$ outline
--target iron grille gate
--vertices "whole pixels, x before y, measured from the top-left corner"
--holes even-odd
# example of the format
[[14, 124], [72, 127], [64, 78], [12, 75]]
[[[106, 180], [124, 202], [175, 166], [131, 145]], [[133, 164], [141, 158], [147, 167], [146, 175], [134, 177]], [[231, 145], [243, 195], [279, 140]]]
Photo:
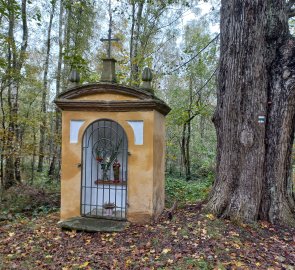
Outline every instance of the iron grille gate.
[[82, 157], [83, 162], [82, 169], [81, 207], [81, 213], [83, 216], [113, 219], [126, 219], [127, 189], [127, 172], [128, 144], [127, 137], [122, 127], [116, 122], [109, 120], [99, 120], [88, 126], [83, 136]]

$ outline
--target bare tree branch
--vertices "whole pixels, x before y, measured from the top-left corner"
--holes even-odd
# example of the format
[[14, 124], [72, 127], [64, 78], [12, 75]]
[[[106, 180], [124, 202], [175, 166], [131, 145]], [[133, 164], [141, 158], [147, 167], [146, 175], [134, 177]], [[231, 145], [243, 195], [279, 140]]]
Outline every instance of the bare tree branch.
[[181, 68], [189, 63], [201, 54], [208, 46], [219, 38], [219, 34], [216, 36], [203, 48], [195, 55], [185, 62], [177, 67], [173, 70], [168, 73], [167, 75], [171, 75], [174, 71], [175, 72]]
[[218, 67], [217, 67], [206, 82], [199, 88], [201, 89], [199, 89], [194, 93], [194, 97], [198, 95], [207, 85], [215, 75], [218, 69]]

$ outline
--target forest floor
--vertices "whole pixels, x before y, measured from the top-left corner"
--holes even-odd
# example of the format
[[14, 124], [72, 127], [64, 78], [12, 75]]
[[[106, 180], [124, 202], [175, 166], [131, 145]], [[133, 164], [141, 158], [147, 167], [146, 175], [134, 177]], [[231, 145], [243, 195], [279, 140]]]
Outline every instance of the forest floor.
[[32, 218], [22, 218], [12, 221], [7, 221], [0, 223], [0, 269], [136, 269], [273, 269], [295, 269], [295, 229], [290, 229], [273, 226], [264, 222], [250, 225], [236, 224], [226, 220], [217, 219], [211, 214], [203, 214], [200, 210], [200, 205], [187, 205], [183, 208], [177, 210], [172, 220], [168, 220], [165, 214], [156, 223], [148, 225], [131, 225], [122, 233], [90, 233], [71, 231], [63, 231], [56, 226], [59, 219], [59, 213], [57, 212]]

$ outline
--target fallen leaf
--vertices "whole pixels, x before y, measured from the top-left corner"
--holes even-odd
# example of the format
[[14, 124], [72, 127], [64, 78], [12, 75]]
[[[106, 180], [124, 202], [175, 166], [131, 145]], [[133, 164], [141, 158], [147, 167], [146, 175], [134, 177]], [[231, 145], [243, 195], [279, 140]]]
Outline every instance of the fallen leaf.
[[170, 249], [166, 248], [161, 251], [163, 252], [161, 253], [166, 254], [172, 250]]
[[79, 266], [79, 269], [86, 268], [89, 264], [89, 262], [85, 262]]
[[216, 217], [212, 214], [207, 214], [206, 217], [210, 220], [214, 220], [215, 218]]

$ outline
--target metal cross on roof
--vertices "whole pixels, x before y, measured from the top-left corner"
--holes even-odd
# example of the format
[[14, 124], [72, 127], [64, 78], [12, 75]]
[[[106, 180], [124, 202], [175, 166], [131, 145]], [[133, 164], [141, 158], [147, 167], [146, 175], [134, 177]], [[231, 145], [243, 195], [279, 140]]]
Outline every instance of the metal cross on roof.
[[111, 58], [111, 42], [114, 41], [119, 41], [119, 39], [117, 38], [112, 38], [112, 15], [111, 4], [111, 0], [109, 0], [109, 15], [110, 19], [109, 23], [108, 38], [106, 39], [103, 38], [99, 40], [103, 42], [108, 42], [108, 46], [107, 53], [108, 58]]

